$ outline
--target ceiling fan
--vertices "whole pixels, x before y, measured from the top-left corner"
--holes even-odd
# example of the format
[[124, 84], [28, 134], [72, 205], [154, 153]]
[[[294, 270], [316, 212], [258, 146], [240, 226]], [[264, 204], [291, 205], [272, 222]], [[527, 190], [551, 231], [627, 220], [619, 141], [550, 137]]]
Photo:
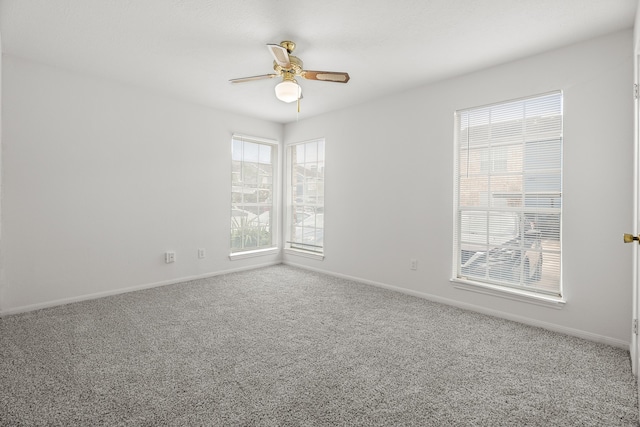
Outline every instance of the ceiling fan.
[[301, 77], [311, 80], [325, 81], [341, 83], [347, 83], [350, 78], [347, 72], [336, 72], [304, 70], [302, 60], [295, 56], [291, 55], [296, 46], [294, 42], [290, 41], [283, 41], [279, 44], [266, 44], [274, 59], [274, 73], [249, 77], [231, 79], [230, 83], [240, 83], [244, 82], [278, 77], [282, 77], [282, 81], [275, 86], [276, 97], [280, 100], [287, 103], [298, 101], [302, 98], [302, 89], [294, 77]]

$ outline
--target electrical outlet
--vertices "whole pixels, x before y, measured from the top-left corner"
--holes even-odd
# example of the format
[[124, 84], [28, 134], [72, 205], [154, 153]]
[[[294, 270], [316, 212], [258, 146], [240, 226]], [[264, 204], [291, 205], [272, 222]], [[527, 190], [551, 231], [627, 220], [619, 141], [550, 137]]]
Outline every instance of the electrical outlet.
[[176, 253], [173, 251], [169, 251], [165, 252], [165, 263], [171, 263], [175, 262], [176, 258]]
[[199, 248], [198, 251], [198, 258], [200, 259], [205, 258], [206, 254], [205, 248]]
[[410, 269], [413, 270], [417, 270], [417, 260], [415, 259], [410, 259]]

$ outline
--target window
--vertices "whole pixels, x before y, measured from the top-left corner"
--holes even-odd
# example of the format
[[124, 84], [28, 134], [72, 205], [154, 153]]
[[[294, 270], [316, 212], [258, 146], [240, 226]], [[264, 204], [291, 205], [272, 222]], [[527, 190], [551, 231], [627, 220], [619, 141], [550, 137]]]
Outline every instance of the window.
[[232, 201], [231, 224], [231, 252], [236, 253], [271, 248], [276, 246], [274, 235], [274, 178], [276, 171], [276, 142], [249, 137], [234, 135], [232, 139]]
[[454, 280], [526, 291], [559, 297], [561, 293], [560, 267], [561, 261], [562, 151], [562, 92], [554, 93], [459, 111], [455, 113], [455, 177]]
[[324, 172], [325, 168], [324, 149], [324, 139], [289, 145], [288, 154], [288, 209], [287, 222], [288, 226], [287, 243], [288, 248], [319, 254], [323, 254], [324, 222]]

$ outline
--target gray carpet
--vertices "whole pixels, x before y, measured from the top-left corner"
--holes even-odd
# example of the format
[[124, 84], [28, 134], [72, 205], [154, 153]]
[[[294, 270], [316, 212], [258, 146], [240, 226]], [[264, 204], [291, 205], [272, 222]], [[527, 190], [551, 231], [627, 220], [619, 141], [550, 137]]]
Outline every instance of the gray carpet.
[[637, 389], [627, 351], [439, 304], [358, 283], [280, 265], [6, 317], [0, 321], [0, 425], [113, 425], [314, 426], [337, 425], [398, 426], [621, 426], [638, 425]]

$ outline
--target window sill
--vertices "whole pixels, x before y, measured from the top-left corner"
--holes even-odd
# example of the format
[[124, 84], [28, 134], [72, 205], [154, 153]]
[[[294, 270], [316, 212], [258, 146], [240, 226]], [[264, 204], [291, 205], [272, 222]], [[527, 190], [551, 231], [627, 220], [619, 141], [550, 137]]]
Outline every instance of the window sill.
[[266, 249], [261, 249], [257, 250], [247, 251], [232, 253], [228, 256], [230, 260], [234, 260], [250, 258], [254, 257], [270, 255], [274, 255], [278, 254], [279, 250], [278, 248], [268, 248]]
[[284, 252], [287, 254], [304, 257], [312, 259], [321, 260], [325, 259], [323, 254], [314, 252], [301, 250], [299, 249], [285, 248]]
[[451, 281], [454, 287], [459, 289], [499, 297], [531, 304], [538, 305], [555, 309], [562, 309], [567, 302], [561, 297], [548, 296], [522, 290], [505, 288], [495, 285], [481, 283], [452, 277]]

